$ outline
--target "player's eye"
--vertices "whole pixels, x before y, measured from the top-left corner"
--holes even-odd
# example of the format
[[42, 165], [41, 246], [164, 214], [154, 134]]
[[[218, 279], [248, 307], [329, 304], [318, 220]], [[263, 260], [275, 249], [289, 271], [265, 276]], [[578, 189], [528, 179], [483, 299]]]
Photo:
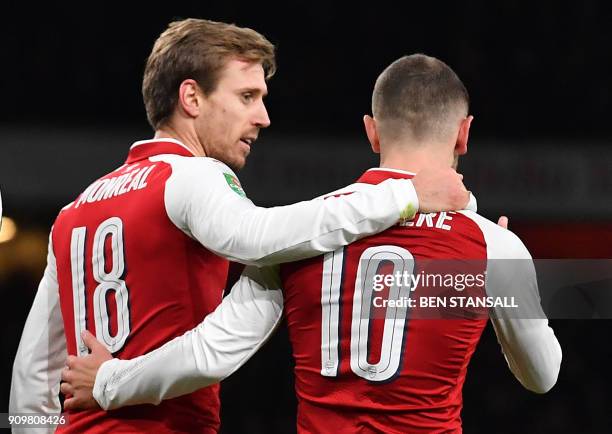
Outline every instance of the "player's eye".
[[241, 97], [242, 97], [243, 102], [248, 104], [249, 103], [253, 101], [254, 97], [253, 93], [249, 92], [244, 92], [246, 93], [242, 93]]

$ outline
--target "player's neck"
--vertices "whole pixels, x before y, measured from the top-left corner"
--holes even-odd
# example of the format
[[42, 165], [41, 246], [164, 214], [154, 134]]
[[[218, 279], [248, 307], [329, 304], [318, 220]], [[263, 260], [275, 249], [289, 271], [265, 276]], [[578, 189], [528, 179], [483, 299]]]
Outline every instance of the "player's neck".
[[453, 155], [448, 155], [448, 151], [442, 150], [437, 152], [429, 147], [408, 151], [401, 149], [391, 151], [381, 152], [380, 165], [381, 168], [397, 169], [416, 173], [421, 170], [428, 167], [448, 167], [452, 166], [454, 160]]
[[195, 132], [175, 128], [171, 125], [166, 125], [158, 129], [155, 132], [154, 138], [156, 139], [171, 138], [179, 141], [185, 145], [195, 156], [207, 156]]

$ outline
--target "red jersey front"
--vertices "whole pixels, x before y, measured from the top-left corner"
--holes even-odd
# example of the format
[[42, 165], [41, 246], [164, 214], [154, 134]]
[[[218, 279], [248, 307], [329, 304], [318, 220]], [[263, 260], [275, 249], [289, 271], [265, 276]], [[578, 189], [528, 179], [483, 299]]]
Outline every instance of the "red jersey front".
[[[82, 354], [87, 353], [79, 336], [81, 330], [88, 329], [118, 358], [132, 358], [156, 349], [169, 340], [193, 328], [220, 303], [227, 276], [228, 261], [213, 254], [174, 225], [167, 213], [166, 185], [174, 170], [169, 163], [149, 158], [157, 155], [192, 156], [191, 152], [173, 140], [153, 140], [137, 144], [132, 147], [125, 165], [96, 181], [71, 204], [61, 211], [52, 230], [52, 245], [57, 264], [57, 276], [68, 354]], [[218, 386], [213, 386], [182, 397], [162, 402], [159, 406], [133, 406], [107, 412], [101, 411], [74, 412], [69, 414], [70, 425], [58, 428], [58, 432], [76, 432], [109, 433], [136, 432], [167, 433], [171, 432], [208, 433], [217, 432], [219, 425], [219, 409]]]
[[[438, 213], [426, 215], [418, 214], [411, 223], [398, 225], [321, 257], [281, 266], [281, 273], [285, 296], [285, 312], [295, 360], [296, 389], [298, 397], [298, 432], [303, 433], [412, 433], [461, 432], [462, 389], [469, 361], [487, 321], [486, 315], [471, 319], [464, 317], [453, 319], [413, 319], [417, 309], [382, 309], [382, 316], [366, 310], [375, 294], [362, 290], [368, 264], [378, 271], [377, 255], [399, 258], [401, 265], [414, 258], [414, 264], [440, 259], [456, 260], [459, 265], [467, 258], [477, 260], [464, 263], [474, 275], [486, 270], [486, 245], [481, 230], [471, 219], [459, 213]], [[390, 177], [411, 177], [405, 173], [374, 169], [365, 173], [357, 182], [374, 184]], [[359, 184], [343, 189], [347, 194]], [[415, 290], [427, 296], [426, 288]]]

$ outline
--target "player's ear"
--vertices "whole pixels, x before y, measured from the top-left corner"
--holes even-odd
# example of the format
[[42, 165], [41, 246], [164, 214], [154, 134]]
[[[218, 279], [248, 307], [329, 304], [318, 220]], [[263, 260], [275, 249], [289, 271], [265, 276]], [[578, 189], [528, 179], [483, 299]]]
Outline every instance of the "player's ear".
[[371, 145], [371, 147], [374, 153], [380, 153], [380, 143], [377, 129], [376, 120], [372, 117], [368, 115], [364, 115], [363, 120], [366, 132], [366, 134]]
[[463, 155], [467, 153], [468, 140], [471, 123], [473, 119], [473, 115], [469, 115], [461, 121], [460, 126], [457, 137], [455, 148], [455, 155]]
[[197, 82], [192, 79], [186, 79], [180, 84], [179, 91], [178, 109], [185, 113], [188, 117], [196, 117], [200, 114], [201, 104], [200, 98], [201, 94]]

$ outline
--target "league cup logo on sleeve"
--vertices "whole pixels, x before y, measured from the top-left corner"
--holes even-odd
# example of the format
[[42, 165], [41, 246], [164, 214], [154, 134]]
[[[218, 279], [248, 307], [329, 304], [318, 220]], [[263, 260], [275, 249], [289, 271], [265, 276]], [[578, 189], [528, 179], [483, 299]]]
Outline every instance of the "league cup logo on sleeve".
[[228, 173], [224, 173], [224, 176], [226, 181], [232, 190], [242, 197], [246, 197], [246, 195], [239, 181], [236, 176], [233, 175]]

